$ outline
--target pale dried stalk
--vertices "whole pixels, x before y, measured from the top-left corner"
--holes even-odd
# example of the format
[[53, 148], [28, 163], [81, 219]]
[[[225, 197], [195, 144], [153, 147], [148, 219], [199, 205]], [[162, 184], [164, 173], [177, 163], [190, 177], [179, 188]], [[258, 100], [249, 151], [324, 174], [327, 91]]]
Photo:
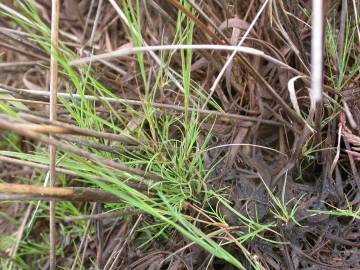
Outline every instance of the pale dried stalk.
[[182, 50], [207, 50], [228, 51], [232, 52], [234, 56], [238, 53], [248, 54], [260, 57], [268, 61], [273, 63], [286, 70], [288, 70], [296, 74], [300, 74], [298, 71], [287, 64], [271, 56], [266, 54], [261, 50], [256, 49], [249, 47], [239, 45], [235, 46], [229, 45], [200, 44], [184, 45], [179, 44], [175, 45], [156, 45], [152, 46], [140, 47], [123, 48], [110, 52], [81, 58], [70, 61], [69, 64], [72, 66], [77, 66], [83, 64], [95, 63], [95, 62], [103, 60], [111, 60], [141, 52], [169, 51]]
[[[57, 52], [58, 48], [59, 27], [60, 7], [60, 0], [52, 0], [51, 27], [51, 47], [50, 70], [50, 108], [49, 117], [50, 121], [56, 120], [57, 112], [57, 100], [58, 78], [58, 65], [56, 57]], [[50, 232], [50, 270], [56, 270], [56, 234], [55, 205], [55, 201], [50, 201], [50, 218], [49, 222]], [[56, 145], [49, 145], [50, 174], [50, 186], [52, 187], [56, 180]]]
[[78, 201], [87, 202], [91, 201], [95, 202], [108, 203], [119, 202], [122, 200], [112, 193], [103, 191], [97, 189], [78, 187], [69, 187], [65, 188], [59, 187], [47, 187], [37, 186], [22, 184], [4, 184], [0, 183], [0, 200], [27, 200], [25, 201], [37, 200], [54, 201], [52, 200]]
[[322, 94], [323, 68], [323, 0], [312, 0], [312, 28], [311, 51], [311, 92], [312, 106], [314, 106], [318, 103], [321, 103], [322, 98]]

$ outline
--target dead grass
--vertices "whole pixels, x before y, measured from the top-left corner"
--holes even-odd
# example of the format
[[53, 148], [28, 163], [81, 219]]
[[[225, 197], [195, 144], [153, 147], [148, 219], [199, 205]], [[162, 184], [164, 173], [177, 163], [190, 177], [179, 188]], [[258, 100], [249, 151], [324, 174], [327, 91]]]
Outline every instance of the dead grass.
[[197, 1], [127, 0], [43, 1], [39, 0], [15, 1], [4, 0], [0, 4], [0, 137], [0, 177], [0, 243], [1, 269], [332, 269], [359, 268], [359, 233], [360, 143], [359, 4], [355, 1], [312, 1], [299, 0], [283, 1]]

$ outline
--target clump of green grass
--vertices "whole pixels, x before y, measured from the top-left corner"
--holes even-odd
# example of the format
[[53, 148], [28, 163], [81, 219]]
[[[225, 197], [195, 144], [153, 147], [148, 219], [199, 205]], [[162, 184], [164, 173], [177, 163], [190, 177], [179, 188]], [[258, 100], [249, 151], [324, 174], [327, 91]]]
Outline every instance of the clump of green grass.
[[270, 189], [266, 184], [262, 178], [262, 181], [271, 199], [271, 204], [273, 208], [274, 209], [270, 211], [274, 216], [275, 220], [277, 220], [286, 225], [291, 222], [297, 225], [297, 226], [301, 226], [296, 219], [296, 214], [300, 204], [301, 200], [302, 199], [304, 195], [300, 196], [300, 198], [295, 202], [291, 208], [289, 206], [294, 200], [295, 198], [289, 200], [289, 201], [285, 202], [285, 197], [287, 178], [287, 174], [285, 177], [283, 186], [281, 194], [281, 198], [277, 197]]
[[329, 210], [317, 210], [319, 209], [307, 210], [315, 216], [316, 215], [327, 215], [337, 217], [341, 217], [350, 218], [354, 220], [360, 220], [360, 208], [354, 209], [354, 206], [351, 205], [347, 197], [345, 197], [346, 203], [345, 207], [343, 208], [339, 208], [325, 202], [326, 205], [328, 206]]
[[[183, 85], [183, 93], [180, 94], [184, 105], [184, 115], [158, 115], [159, 111], [151, 105], [156, 96], [160, 82], [167, 84], [173, 83], [164, 73], [164, 66], [170, 62], [175, 53], [160, 57], [163, 64], [156, 68], [155, 84], [149, 85], [149, 77], [153, 75], [148, 72], [145, 53], [137, 53], [137, 61], [142, 80], [142, 90], [139, 94], [140, 99], [144, 102], [142, 107], [143, 113], [137, 111], [127, 104], [123, 102], [123, 110], [130, 114], [132, 119], [138, 119], [139, 125], [130, 131], [125, 126], [131, 120], [114, 109], [110, 103], [102, 102], [109, 111], [109, 118], [98, 116], [96, 103], [87, 99], [86, 95], [118, 98], [97, 80], [90, 66], [73, 68], [69, 63], [76, 56], [62, 44], [56, 56], [61, 68], [61, 75], [66, 89], [70, 94], [70, 100], [60, 99], [61, 103], [78, 126], [99, 131], [110, 130], [114, 133], [126, 133], [139, 143], [139, 151], [128, 151], [122, 144], [118, 145], [120, 154], [113, 154], [87, 147], [82, 148], [104, 158], [120, 161], [130, 167], [142, 168], [148, 172], [159, 175], [163, 180], [157, 182], [122, 172], [112, 170], [100, 163], [90, 163], [85, 158], [68, 152], [58, 151], [58, 166], [71, 170], [81, 175], [83, 179], [75, 179], [74, 182], [84, 182], [115, 194], [121, 198], [124, 206], [138, 209], [152, 216], [153, 220], [150, 226], [154, 232], [149, 241], [158, 237], [164, 237], [174, 229], [215, 256], [229, 262], [240, 269], [245, 269], [242, 263], [223, 247], [235, 243], [255, 269], [261, 269], [259, 262], [254, 261], [249, 251], [244, 247], [244, 243], [266, 231], [273, 231], [272, 224], [262, 225], [256, 220], [251, 220], [243, 216], [238, 216], [249, 229], [238, 236], [225, 235], [229, 240], [224, 243], [214, 240], [216, 236], [225, 234], [224, 230], [215, 231], [209, 234], [200, 227], [194, 225], [195, 218], [186, 215], [186, 204], [202, 205], [201, 199], [210, 195], [227, 205], [215, 192], [210, 190], [206, 183], [206, 177], [209, 172], [204, 163], [207, 145], [211, 137], [211, 132], [206, 136], [204, 141], [200, 144], [201, 125], [206, 119], [201, 118], [196, 111], [189, 111], [190, 106], [196, 106], [203, 97], [199, 88], [191, 79], [192, 50], [180, 50], [181, 73], [176, 75]], [[29, 0], [16, 3], [22, 14], [2, 10], [2, 15], [8, 16], [29, 33], [44, 50], [50, 54], [50, 31], [41, 18], [33, 2]], [[122, 6], [129, 24], [129, 28], [134, 46], [142, 46], [140, 9], [138, 0], [134, 5], [124, 0]], [[174, 44], [192, 44], [194, 23], [182, 13], [178, 12], [177, 29]], [[16, 258], [19, 265], [24, 265], [22, 257], [36, 249], [36, 253], [43, 259], [49, 244], [45, 240], [40, 244], [31, 242], [30, 238], [25, 237]], [[31, 153], [24, 153], [20, 151], [2, 151], [1, 154], [41, 163], [48, 164], [48, 158], [42, 148], [37, 148]], [[61, 220], [66, 215], [76, 215], [81, 214], [74, 204], [68, 202], [57, 205], [57, 218]], [[84, 223], [78, 223], [70, 229], [61, 225], [61, 235], [80, 235], [84, 230]], [[130, 183], [142, 183], [147, 185], [152, 196], [132, 188]], [[11, 106], [1, 102], [0, 108], [9, 115], [16, 116], [16, 112]], [[41, 214], [34, 218], [46, 217], [47, 205], [40, 203], [39, 207]], [[81, 100], [71, 98], [71, 93], [80, 94]], [[107, 141], [93, 138], [94, 142], [107, 144]], [[43, 182], [43, 175], [33, 182]], [[218, 216], [221, 224], [219, 213], [208, 213], [213, 216]], [[61, 256], [62, 250], [60, 244], [58, 251]], [[61, 185], [67, 185], [64, 177]], [[107, 181], [98, 181], [98, 176]], [[116, 209], [118, 205], [107, 205]], [[191, 5], [185, 4], [189, 10]]]
[[338, 36], [336, 24], [337, 24], [336, 16], [333, 16], [333, 25], [327, 20], [326, 29], [325, 41], [326, 51], [326, 63], [328, 67], [329, 78], [335, 90], [339, 92], [345, 88], [354, 77], [359, 73], [360, 69], [360, 59], [357, 55], [356, 48], [356, 26], [352, 22], [352, 18], [349, 16], [346, 22], [344, 42], [344, 46], [342, 54], [342, 59], [340, 59], [339, 53]]

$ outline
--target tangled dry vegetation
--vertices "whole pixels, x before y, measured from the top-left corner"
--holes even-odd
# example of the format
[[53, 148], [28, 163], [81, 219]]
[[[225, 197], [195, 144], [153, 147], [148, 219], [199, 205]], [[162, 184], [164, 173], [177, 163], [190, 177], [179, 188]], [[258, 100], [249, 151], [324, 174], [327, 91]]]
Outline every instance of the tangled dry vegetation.
[[1, 269], [260, 269], [360, 269], [360, 194], [359, 189], [360, 127], [360, 58], [359, 1], [324, 1], [324, 51], [323, 62], [324, 70], [322, 103], [311, 103], [311, 2], [304, 0], [199, 1], [191, 0], [69, 0], [59, 1], [31, 0], [21, 1], [3, 0], [0, 4], [0, 126], [1, 130], [0, 237]]

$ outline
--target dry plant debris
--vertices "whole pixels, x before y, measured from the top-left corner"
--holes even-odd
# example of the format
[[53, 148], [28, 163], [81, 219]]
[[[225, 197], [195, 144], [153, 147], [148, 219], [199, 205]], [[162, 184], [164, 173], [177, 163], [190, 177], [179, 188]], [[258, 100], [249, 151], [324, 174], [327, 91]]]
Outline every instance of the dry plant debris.
[[360, 269], [360, 131], [360, 1], [258, 0], [245, 1], [193, 0], [52, 0], [2, 0], [0, 6], [0, 267], [5, 270], [24, 269], [132, 269], [136, 270], [165, 269], [292, 269]]

